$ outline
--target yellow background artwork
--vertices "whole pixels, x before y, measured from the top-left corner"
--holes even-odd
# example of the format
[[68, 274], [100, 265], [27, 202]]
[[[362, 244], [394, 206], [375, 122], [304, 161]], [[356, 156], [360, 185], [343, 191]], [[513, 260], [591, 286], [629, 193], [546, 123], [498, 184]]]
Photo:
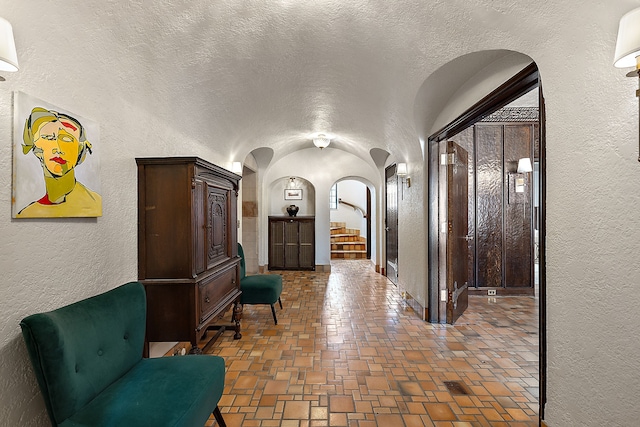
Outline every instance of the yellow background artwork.
[[102, 200], [100, 194], [99, 163], [99, 125], [94, 121], [82, 117], [20, 92], [15, 92], [14, 97], [13, 175], [12, 217], [20, 218], [98, 217], [102, 215]]

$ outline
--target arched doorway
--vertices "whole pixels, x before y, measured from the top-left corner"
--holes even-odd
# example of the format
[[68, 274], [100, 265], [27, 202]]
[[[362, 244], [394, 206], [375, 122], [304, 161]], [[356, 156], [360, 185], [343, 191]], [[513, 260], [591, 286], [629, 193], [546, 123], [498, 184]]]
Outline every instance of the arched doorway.
[[330, 212], [331, 248], [331, 259], [344, 259], [348, 260], [359, 259], [371, 259], [372, 221], [373, 212], [372, 207], [372, 192], [368, 185], [360, 179], [352, 178], [347, 178], [335, 182], [330, 191], [329, 206]]
[[[459, 137], [467, 129], [491, 114], [530, 91], [537, 90], [538, 100], [539, 125], [536, 129], [537, 135], [537, 147], [529, 147], [536, 164], [537, 173], [531, 173], [532, 183], [538, 191], [530, 193], [533, 210], [530, 217], [531, 237], [529, 241], [532, 256], [530, 274], [535, 284], [533, 260], [537, 261], [537, 274], [539, 305], [539, 361], [540, 383], [539, 397], [540, 409], [540, 419], [544, 418], [544, 405], [546, 401], [546, 282], [545, 253], [545, 196], [546, 192], [545, 173], [545, 118], [544, 101], [537, 66], [532, 63], [470, 108], [463, 114], [429, 137], [427, 148], [429, 168], [429, 322], [445, 323], [448, 299], [439, 297], [448, 291], [446, 278], [452, 268], [442, 257], [442, 228], [446, 228], [441, 221], [443, 214], [441, 199], [443, 181], [440, 165], [447, 165], [449, 161], [447, 153], [443, 158], [440, 149], [440, 142]], [[499, 179], [500, 192], [508, 198], [515, 196], [517, 182], [512, 182], [511, 172], [519, 173], [515, 168], [512, 172], [501, 166], [503, 176], [507, 175], [507, 180]], [[495, 295], [495, 290], [488, 289], [489, 295]], [[537, 241], [532, 237], [537, 230]], [[445, 211], [444, 215], [456, 215]], [[471, 139], [475, 137], [475, 129], [472, 133]], [[537, 200], [534, 205], [534, 193]], [[474, 259], [474, 268], [478, 267]]]

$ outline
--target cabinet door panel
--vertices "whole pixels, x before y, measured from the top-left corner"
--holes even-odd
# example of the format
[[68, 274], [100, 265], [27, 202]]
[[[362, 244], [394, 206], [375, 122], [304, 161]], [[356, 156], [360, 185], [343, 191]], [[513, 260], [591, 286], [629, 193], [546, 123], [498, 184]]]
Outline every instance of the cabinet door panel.
[[285, 248], [285, 268], [295, 268], [299, 267], [299, 230], [298, 232], [299, 225], [297, 221], [285, 222], [284, 228]]
[[315, 269], [315, 244], [314, 240], [315, 232], [315, 223], [311, 221], [301, 221], [299, 224], [299, 240], [300, 244], [299, 253], [299, 267], [306, 269]]
[[224, 189], [219, 188], [207, 185], [207, 225], [206, 242], [207, 264], [208, 268], [211, 268], [230, 257], [228, 251], [227, 219], [229, 214], [228, 209], [228, 192]]
[[270, 221], [269, 226], [269, 269], [282, 269], [284, 266], [284, 221]]

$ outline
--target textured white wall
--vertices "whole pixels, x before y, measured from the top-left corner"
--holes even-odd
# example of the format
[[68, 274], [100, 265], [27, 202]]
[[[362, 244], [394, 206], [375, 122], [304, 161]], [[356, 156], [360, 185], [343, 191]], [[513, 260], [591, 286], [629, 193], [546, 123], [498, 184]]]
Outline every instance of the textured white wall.
[[[638, 115], [634, 81], [612, 66], [618, 19], [639, 4], [639, 0], [599, 1], [450, 0], [445, 2], [404, 1], [389, 8], [386, 3], [328, 0], [282, 5], [269, 2], [173, 2], [148, 8], [141, 2], [69, 0], [64, 6], [45, 0], [0, 0], [1, 15], [14, 25], [21, 69], [0, 85], [0, 154], [6, 161], [0, 172], [0, 337], [0, 424], [8, 426], [46, 426], [46, 417], [17, 324], [26, 315], [60, 306], [136, 278], [136, 156], [198, 155], [222, 166], [260, 146], [273, 146], [280, 161], [259, 177], [260, 198], [268, 206], [268, 183], [284, 175], [303, 176], [315, 185], [317, 200], [326, 200], [331, 184], [346, 174], [362, 176], [384, 191], [381, 173], [353, 155], [337, 156], [338, 161], [324, 159], [317, 149], [283, 157], [281, 148], [309, 146], [307, 122], [352, 132], [339, 142], [352, 151], [366, 154], [373, 145], [409, 163], [413, 184], [400, 203], [400, 280], [417, 299], [426, 299], [425, 175], [418, 138], [433, 130], [427, 123], [447, 123], [441, 110], [458, 111], [469, 105], [447, 106], [450, 97], [421, 109], [414, 123], [414, 101], [423, 81], [447, 62], [473, 52], [506, 49], [531, 57], [540, 67], [547, 107], [547, 230], [549, 379], [547, 421], [551, 427], [617, 425], [634, 426], [640, 418], [640, 340], [636, 339], [640, 316], [638, 253], [640, 248], [640, 166], [637, 161]], [[103, 218], [83, 220], [19, 221], [10, 219], [12, 94], [17, 89], [101, 123]], [[329, 263], [328, 212], [315, 211], [319, 226], [318, 263]], [[453, 72], [433, 80], [435, 86], [457, 78]], [[314, 49], [304, 50], [310, 37], [319, 37]], [[262, 238], [261, 253], [266, 255], [266, 238]], [[460, 68], [474, 70], [472, 61]], [[269, 15], [267, 7], [282, 7]], [[181, 36], [183, 45], [171, 44]]]
[[[147, 81], [159, 73], [139, 58], [118, 55], [112, 38], [100, 39], [99, 28], [86, 28], [95, 25], [93, 12], [86, 10], [88, 22], [70, 19], [58, 5], [43, 1], [18, 3], [11, 1], [0, 1], [2, 16], [13, 23], [21, 70], [17, 73], [4, 75], [8, 80], [0, 85], [0, 156], [6, 160], [0, 174], [0, 347], [0, 426], [50, 426], [20, 333], [19, 321], [29, 314], [52, 309], [107, 290], [137, 278], [137, 176], [134, 158], [144, 156], [197, 155], [224, 165], [225, 159], [158, 116], [169, 115], [170, 105], [156, 102], [156, 96], [150, 93]], [[101, 178], [103, 217], [95, 219], [11, 220], [11, 175], [12, 91], [21, 91], [98, 122], [101, 133]], [[70, 40], [76, 38], [96, 37], [69, 49]]]
[[[636, 82], [624, 77], [625, 71], [612, 68], [612, 58], [618, 19], [624, 13], [640, 3], [629, 1], [612, 9], [592, 2], [589, 8], [579, 2], [566, 2], [554, 16], [534, 7], [521, 17], [521, 22], [536, 22], [550, 32], [543, 36], [541, 31], [527, 25], [527, 31], [513, 32], [511, 36], [495, 34], [477, 43], [488, 49], [498, 45], [525, 53], [537, 63], [540, 69], [547, 110], [547, 264], [548, 400], [546, 418], [550, 426], [636, 425], [640, 414], [636, 399], [640, 392], [640, 359], [635, 356], [640, 350], [636, 327], [640, 322], [640, 295], [637, 290], [640, 280], [637, 258], [640, 235], [639, 191], [640, 167], [637, 161], [637, 100], [632, 96]], [[451, 115], [438, 117], [437, 124], [443, 124], [455, 117], [453, 111], [461, 111], [479, 99], [468, 96], [471, 91], [460, 91], [445, 108]]]

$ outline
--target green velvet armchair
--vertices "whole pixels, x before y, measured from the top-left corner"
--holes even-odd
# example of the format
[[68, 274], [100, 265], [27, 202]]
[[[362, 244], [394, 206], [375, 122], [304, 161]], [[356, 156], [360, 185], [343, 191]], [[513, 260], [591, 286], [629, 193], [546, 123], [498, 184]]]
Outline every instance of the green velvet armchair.
[[225, 374], [224, 360], [218, 356], [196, 355], [143, 359], [146, 313], [146, 296], [142, 283], [131, 282], [104, 293], [55, 310], [26, 317], [20, 324], [27, 348], [51, 423], [55, 427], [103, 426], [107, 427], [152, 426], [183, 427], [204, 426], [212, 411], [219, 426], [226, 426], [217, 404], [223, 393]]
[[282, 276], [275, 274], [266, 274], [246, 275], [246, 268], [243, 248], [238, 242], [238, 253], [241, 258], [240, 265], [240, 285], [242, 293], [241, 298], [241, 304], [266, 304], [270, 305], [275, 325], [277, 325], [277, 318], [275, 308], [275, 303], [278, 302], [282, 310], [281, 294], [283, 286], [282, 281]]

